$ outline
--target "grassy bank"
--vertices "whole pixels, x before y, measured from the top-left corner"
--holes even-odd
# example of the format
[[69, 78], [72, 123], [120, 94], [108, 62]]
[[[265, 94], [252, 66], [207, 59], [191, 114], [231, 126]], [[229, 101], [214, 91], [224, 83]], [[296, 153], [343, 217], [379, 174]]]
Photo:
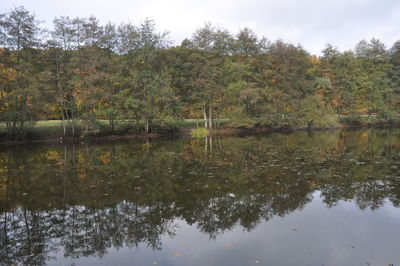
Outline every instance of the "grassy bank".
[[[84, 124], [80, 121], [76, 122], [75, 129], [75, 137], [67, 137], [70, 138], [82, 138], [105, 137], [109, 138], [128, 137], [157, 136], [176, 135], [185, 132], [189, 132], [191, 128], [204, 127], [204, 120], [200, 119], [186, 119], [184, 120], [177, 120], [161, 124], [153, 124], [149, 132], [145, 132], [144, 122], [136, 123], [132, 121], [119, 121], [112, 127], [108, 120], [103, 120], [97, 121], [90, 131], [85, 132]], [[63, 124], [62, 120], [47, 120], [43, 121], [38, 121], [24, 129], [24, 134], [16, 138], [10, 138], [7, 134], [7, 129], [5, 123], [0, 123], [0, 142], [48, 140], [58, 140], [64, 136]], [[229, 121], [226, 119], [220, 121], [220, 125], [224, 125]], [[68, 135], [71, 136], [71, 128], [67, 126]]]
[[[152, 129], [147, 135], [144, 130], [144, 123], [135, 123], [131, 121], [119, 121], [112, 127], [108, 120], [101, 120], [96, 122], [96, 127], [89, 132], [84, 133], [83, 122], [77, 122], [76, 127], [76, 138], [113, 138], [136, 137], [155, 137], [180, 134], [191, 135], [191, 129], [204, 127], [204, 120], [200, 119], [186, 119], [173, 121], [167, 124], [159, 125], [153, 125]], [[24, 135], [16, 139], [10, 139], [7, 135], [7, 131], [5, 123], [0, 123], [0, 142], [27, 141], [41, 141], [45, 140], [52, 141], [56, 141], [63, 137], [63, 128], [61, 120], [46, 120], [44, 121], [38, 121], [25, 129]], [[232, 121], [228, 119], [220, 120], [221, 128], [211, 131], [214, 134], [233, 134], [237, 132], [259, 132], [282, 131], [289, 131], [299, 129], [303, 130], [306, 129], [310, 130], [315, 129], [330, 129], [325, 127], [301, 128], [296, 128], [289, 125], [281, 125], [271, 126], [264, 123], [262, 119], [249, 119], [245, 121]], [[400, 115], [395, 114], [389, 117], [370, 115], [338, 116], [338, 126], [333, 128], [343, 128], [374, 127], [380, 128], [389, 127], [400, 127]]]
[[357, 115], [339, 116], [339, 123], [340, 123], [342, 127], [396, 127], [400, 126], [400, 115], [398, 114], [392, 114], [388, 115]]

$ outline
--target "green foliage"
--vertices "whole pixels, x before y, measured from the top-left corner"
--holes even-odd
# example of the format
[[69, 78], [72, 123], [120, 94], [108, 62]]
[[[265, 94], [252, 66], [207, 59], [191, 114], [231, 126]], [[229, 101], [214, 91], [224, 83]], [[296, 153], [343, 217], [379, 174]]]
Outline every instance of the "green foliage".
[[[118, 134], [124, 132], [155, 133], [160, 132], [177, 132], [184, 124], [183, 119], [203, 119], [202, 124], [206, 127], [221, 127], [221, 121], [228, 120], [227, 127], [251, 127], [256, 126], [300, 128], [304, 129], [338, 127], [338, 115], [341, 122], [360, 124], [397, 124], [400, 110], [400, 45], [398, 41], [388, 50], [383, 43], [376, 39], [359, 42], [353, 51], [340, 52], [331, 45], [326, 46], [320, 57], [312, 56], [300, 46], [296, 46], [279, 40], [271, 42], [256, 35], [250, 28], [244, 28], [236, 34], [210, 24], [205, 24], [179, 46], [171, 47], [167, 32], [158, 32], [153, 21], [147, 19], [139, 25], [129, 23], [101, 25], [96, 17], [82, 18], [57, 17], [54, 21], [54, 28], [50, 33], [51, 38], [45, 43], [40, 42], [43, 30], [33, 14], [21, 7], [0, 15], [0, 31], [2, 35], [0, 53], [0, 121], [3, 121], [9, 138], [22, 138], [37, 120], [62, 120], [63, 135], [96, 135], [105, 133]], [[118, 129], [123, 120], [131, 126], [121, 125], [122, 129]], [[109, 125], [105, 127], [101, 120], [107, 120]]]
[[204, 138], [208, 136], [209, 134], [209, 130], [205, 128], [195, 128], [197, 129], [192, 129], [190, 132], [191, 136], [194, 138]]
[[396, 125], [400, 124], [400, 117], [397, 113], [387, 109], [382, 109], [384, 110], [380, 110], [377, 114], [369, 115], [352, 114], [347, 116], [341, 116], [340, 119], [340, 123], [346, 124], [352, 126], [375, 126], [373, 125], [381, 126], [385, 126]]
[[290, 116], [289, 116], [292, 121], [294, 128], [304, 128], [308, 129], [319, 128], [335, 128], [339, 126], [338, 119], [337, 115], [333, 111], [329, 106], [325, 106], [320, 96], [310, 96], [300, 101], [300, 106], [296, 112], [291, 112]]

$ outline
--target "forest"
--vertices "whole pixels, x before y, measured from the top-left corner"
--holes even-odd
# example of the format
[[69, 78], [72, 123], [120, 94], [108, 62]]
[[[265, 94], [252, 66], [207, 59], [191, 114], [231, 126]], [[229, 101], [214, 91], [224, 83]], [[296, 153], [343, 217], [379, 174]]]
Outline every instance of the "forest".
[[400, 120], [400, 41], [395, 42], [390, 48], [378, 39], [362, 40], [351, 51], [340, 51], [332, 44], [327, 44], [320, 55], [313, 55], [299, 45], [261, 37], [249, 28], [242, 28], [236, 34], [207, 22], [179, 45], [172, 43], [168, 32], [159, 32], [153, 20], [147, 19], [138, 24], [128, 22], [117, 25], [112, 23], [103, 24], [93, 16], [83, 18], [63, 16], [54, 18], [53, 27], [49, 29], [31, 12], [21, 6], [0, 14], [0, 133], [10, 139], [24, 139], [39, 120], [60, 120], [63, 136], [87, 136], [107, 132], [114, 135], [123, 132], [147, 133], [179, 131], [188, 119], [201, 119], [197, 126], [208, 128], [229, 127], [256, 127], [306, 129], [339, 127], [342, 123], [359, 124], [366, 121], [382, 125], [398, 124]]

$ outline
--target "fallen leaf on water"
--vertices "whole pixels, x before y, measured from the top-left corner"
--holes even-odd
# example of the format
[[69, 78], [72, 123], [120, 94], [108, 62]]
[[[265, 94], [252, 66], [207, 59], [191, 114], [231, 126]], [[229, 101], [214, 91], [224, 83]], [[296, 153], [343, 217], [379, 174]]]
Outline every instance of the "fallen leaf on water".
[[173, 251], [172, 256], [177, 256], [175, 257], [183, 256], [179, 253], [174, 252]]
[[232, 244], [227, 244], [226, 247], [228, 248], [233, 249], [236, 247]]
[[153, 261], [152, 264], [155, 265], [159, 263], [157, 261]]

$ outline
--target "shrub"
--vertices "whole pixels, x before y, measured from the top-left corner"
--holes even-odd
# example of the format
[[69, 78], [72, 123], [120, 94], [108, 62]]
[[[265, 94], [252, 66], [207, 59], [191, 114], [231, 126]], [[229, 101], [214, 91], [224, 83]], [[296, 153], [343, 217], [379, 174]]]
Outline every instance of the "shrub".
[[204, 138], [208, 136], [209, 134], [209, 130], [205, 128], [195, 128], [197, 129], [192, 129], [190, 133], [193, 138]]

